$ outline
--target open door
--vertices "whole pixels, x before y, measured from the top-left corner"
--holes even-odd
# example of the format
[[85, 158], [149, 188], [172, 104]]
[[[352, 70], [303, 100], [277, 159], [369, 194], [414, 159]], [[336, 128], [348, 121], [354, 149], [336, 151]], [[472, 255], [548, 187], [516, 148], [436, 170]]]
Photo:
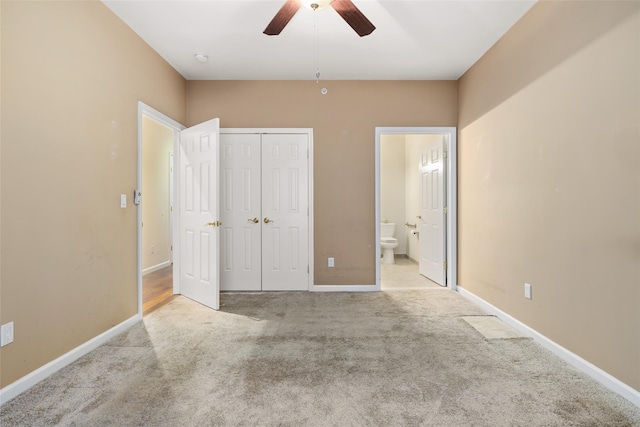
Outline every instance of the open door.
[[418, 226], [420, 238], [419, 263], [419, 273], [442, 286], [446, 286], [445, 275], [446, 267], [445, 263], [446, 245], [445, 196], [445, 186], [444, 135], [434, 135], [423, 147], [421, 152], [420, 214], [418, 221]]
[[219, 163], [219, 119], [216, 118], [184, 130], [180, 131], [179, 160], [179, 192], [180, 206], [178, 223], [179, 255], [179, 264], [180, 294], [214, 309], [219, 310], [219, 226], [221, 225], [219, 213], [218, 179]]

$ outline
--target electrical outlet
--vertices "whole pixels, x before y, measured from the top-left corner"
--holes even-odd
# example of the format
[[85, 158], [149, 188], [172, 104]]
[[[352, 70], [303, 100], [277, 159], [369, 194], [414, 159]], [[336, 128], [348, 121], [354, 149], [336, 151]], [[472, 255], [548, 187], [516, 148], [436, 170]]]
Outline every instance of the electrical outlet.
[[0, 329], [0, 347], [2, 347], [13, 342], [14, 338], [14, 322], [9, 322], [9, 323], [2, 325]]
[[154, 254], [155, 252], [155, 246], [153, 245], [151, 245], [150, 250], [151, 254]]
[[329, 257], [328, 260], [328, 266], [329, 268], [333, 268], [334, 266], [334, 259], [333, 257]]
[[525, 298], [530, 299], [532, 299], [532, 287], [530, 284], [526, 283], [524, 285], [524, 294]]

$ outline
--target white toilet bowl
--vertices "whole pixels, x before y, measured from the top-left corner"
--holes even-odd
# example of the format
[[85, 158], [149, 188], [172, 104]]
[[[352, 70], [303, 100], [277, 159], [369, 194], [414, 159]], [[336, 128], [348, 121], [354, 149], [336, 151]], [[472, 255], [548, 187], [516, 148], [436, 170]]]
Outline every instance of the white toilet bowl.
[[390, 264], [394, 264], [394, 250], [398, 245], [397, 239], [393, 237], [395, 229], [395, 223], [391, 223], [383, 222], [381, 225], [381, 247], [383, 254], [383, 263]]
[[394, 256], [394, 249], [398, 246], [398, 242], [396, 238], [391, 237], [381, 238], [381, 246], [383, 253], [383, 263], [387, 264], [391, 264], [395, 263]]

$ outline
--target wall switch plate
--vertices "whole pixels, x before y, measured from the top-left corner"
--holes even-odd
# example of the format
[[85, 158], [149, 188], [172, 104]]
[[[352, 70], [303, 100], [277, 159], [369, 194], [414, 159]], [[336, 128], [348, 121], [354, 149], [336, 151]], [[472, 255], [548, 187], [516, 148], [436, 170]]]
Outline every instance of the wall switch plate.
[[525, 298], [530, 299], [532, 299], [532, 288], [530, 284], [526, 283], [524, 285], [524, 294]]
[[9, 322], [9, 323], [2, 325], [0, 329], [0, 347], [2, 347], [13, 342], [14, 340], [14, 322]]
[[329, 268], [333, 268], [334, 266], [334, 259], [333, 257], [329, 257], [328, 260], [328, 266]]
[[120, 197], [120, 207], [122, 208], [126, 208], [127, 199], [126, 194], [121, 194]]

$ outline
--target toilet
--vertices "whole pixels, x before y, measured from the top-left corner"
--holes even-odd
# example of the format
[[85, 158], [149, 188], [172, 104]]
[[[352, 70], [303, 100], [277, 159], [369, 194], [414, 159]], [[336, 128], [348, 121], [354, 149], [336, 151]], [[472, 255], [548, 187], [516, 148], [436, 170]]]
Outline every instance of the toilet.
[[388, 264], [394, 264], [394, 250], [398, 245], [397, 239], [393, 237], [395, 230], [395, 223], [381, 223], [381, 246], [383, 253], [383, 263]]

